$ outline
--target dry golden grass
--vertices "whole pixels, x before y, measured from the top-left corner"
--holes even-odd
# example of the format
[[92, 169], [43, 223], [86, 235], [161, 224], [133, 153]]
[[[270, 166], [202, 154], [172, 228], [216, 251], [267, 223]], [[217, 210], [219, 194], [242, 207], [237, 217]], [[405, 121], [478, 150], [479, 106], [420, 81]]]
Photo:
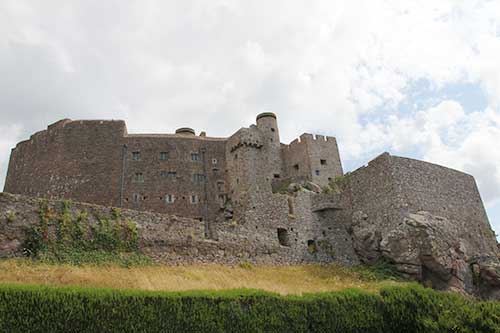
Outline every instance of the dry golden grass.
[[399, 283], [391, 281], [381, 281], [377, 282], [363, 280], [360, 274], [346, 267], [339, 265], [262, 266], [240, 267], [233, 267], [218, 265], [202, 265], [176, 266], [156, 265], [127, 268], [114, 265], [106, 266], [80, 266], [37, 264], [24, 260], [2, 260], [0, 264], [0, 282], [50, 285], [55, 286], [75, 285], [87, 287], [121, 288], [132, 289], [174, 291], [195, 290], [215, 290], [244, 288], [259, 289], [284, 294], [294, 294], [298, 295], [304, 293], [341, 290], [347, 288], [359, 288], [371, 291], [377, 291], [382, 286]]

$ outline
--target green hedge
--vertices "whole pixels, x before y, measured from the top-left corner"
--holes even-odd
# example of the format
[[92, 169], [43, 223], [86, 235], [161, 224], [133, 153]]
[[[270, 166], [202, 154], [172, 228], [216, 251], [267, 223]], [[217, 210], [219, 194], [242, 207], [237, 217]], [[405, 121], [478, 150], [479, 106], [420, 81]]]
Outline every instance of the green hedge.
[[174, 293], [71, 288], [53, 288], [37, 286], [0, 285], [0, 332], [207, 332], [231, 331], [236, 332], [460, 332], [500, 332], [500, 304], [492, 302], [473, 302], [452, 294], [437, 292], [414, 285], [407, 287], [391, 287], [383, 289], [379, 295], [357, 290], [286, 297], [260, 291], [240, 290], [217, 292], [192, 292]]

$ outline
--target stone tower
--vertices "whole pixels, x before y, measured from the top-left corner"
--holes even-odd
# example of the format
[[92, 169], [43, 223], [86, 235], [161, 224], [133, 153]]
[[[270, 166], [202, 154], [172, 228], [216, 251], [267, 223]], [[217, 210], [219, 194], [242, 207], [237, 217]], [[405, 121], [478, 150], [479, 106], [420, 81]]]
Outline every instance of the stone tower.
[[276, 116], [274, 113], [268, 112], [257, 115], [256, 120], [257, 128], [260, 130], [263, 141], [262, 153], [263, 157], [266, 161], [266, 173], [265, 178], [269, 181], [283, 177], [283, 170], [280, 139]]

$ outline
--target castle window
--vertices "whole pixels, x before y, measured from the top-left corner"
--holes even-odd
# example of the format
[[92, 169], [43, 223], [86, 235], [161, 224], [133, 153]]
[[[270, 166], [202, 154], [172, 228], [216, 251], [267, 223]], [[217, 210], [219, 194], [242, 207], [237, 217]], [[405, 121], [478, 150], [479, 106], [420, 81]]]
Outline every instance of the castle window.
[[320, 164], [323, 165], [327, 165], [327, 161], [324, 159], [320, 159]]
[[225, 185], [224, 187], [225, 183], [222, 181], [218, 181], [217, 184], [217, 190], [220, 192], [224, 192], [225, 188], [224, 189]]
[[217, 159], [215, 158], [212, 159], [212, 164], [214, 164], [214, 165], [218, 163]]
[[273, 132], [275, 132], [275, 129], [273, 128], [269, 129]]
[[191, 160], [194, 161], [199, 161], [200, 159], [200, 157], [198, 153], [191, 153]]
[[143, 173], [135, 173], [134, 178], [134, 182], [140, 183], [144, 182], [144, 178]]
[[315, 173], [318, 177], [320, 175], [320, 171], [319, 170], [315, 170]]
[[197, 204], [199, 201], [198, 196], [196, 195], [191, 195], [190, 200], [191, 204]]
[[219, 194], [218, 197], [219, 203], [222, 205], [220, 206], [224, 206], [226, 204], [227, 198], [225, 194]]
[[165, 197], [165, 202], [166, 204], [170, 204], [174, 203], [175, 199], [175, 196], [171, 194], [166, 194]]
[[160, 152], [159, 159], [163, 161], [168, 160], [168, 152]]
[[204, 181], [205, 180], [205, 176], [202, 174], [193, 174], [192, 177], [193, 182], [198, 183], [200, 183]]
[[274, 174], [274, 178], [277, 179], [281, 178], [280, 177], [280, 174]]
[[290, 243], [288, 232], [286, 229], [282, 228], [278, 228], [277, 230], [278, 240], [280, 245], [284, 246], [288, 246], [292, 245]]
[[133, 201], [135, 202], [139, 202], [140, 200], [140, 195], [138, 194], [133, 194]]
[[296, 170], [299, 170], [299, 164], [296, 164], [292, 167]]
[[[289, 196], [288, 199], [288, 205], [289, 213], [290, 215], [294, 215], [294, 204], [293, 197]], [[293, 227], [291, 230], [293, 231]]]
[[132, 152], [132, 160], [136, 161], [140, 160], [140, 152], [136, 151], [134, 152]]
[[315, 240], [308, 240], [307, 242], [308, 252], [311, 254], [313, 254], [317, 253], [318, 250], [317, 249]]
[[172, 180], [175, 180], [177, 175], [178, 174], [174, 171], [171, 171], [167, 172], [167, 177]]

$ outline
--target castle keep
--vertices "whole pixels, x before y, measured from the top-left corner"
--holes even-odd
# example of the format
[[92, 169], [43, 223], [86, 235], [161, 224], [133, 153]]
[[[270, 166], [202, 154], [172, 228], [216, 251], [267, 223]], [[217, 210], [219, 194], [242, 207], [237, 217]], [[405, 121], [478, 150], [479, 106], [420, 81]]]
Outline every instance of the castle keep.
[[[240, 261], [263, 263], [341, 262], [347, 264], [376, 261], [382, 258], [393, 263], [399, 271], [420, 280], [431, 280], [438, 288], [459, 290], [479, 294], [500, 285], [500, 266], [498, 248], [473, 177], [464, 173], [422, 161], [383, 154], [357, 170], [344, 175], [335, 137], [304, 134], [289, 144], [281, 144], [276, 116], [272, 112], [257, 115], [256, 124], [239, 130], [228, 138], [207, 137], [203, 131], [198, 136], [191, 128], [180, 128], [173, 134], [128, 134], [124, 121], [80, 121], [62, 120], [31, 136], [29, 140], [21, 142], [12, 150], [4, 191], [22, 196], [0, 196], [0, 218], [11, 219], [6, 214], [19, 214], [23, 219], [0, 230], [0, 257], [21, 255], [23, 235], [16, 228], [37, 221], [35, 198], [47, 198], [56, 209], [61, 198], [76, 201], [76, 209], [93, 211], [96, 219], [110, 206], [123, 208], [124, 214], [133, 220], [141, 232], [142, 250], [157, 260], [165, 262], [209, 262], [232, 263]], [[478, 273], [484, 283], [478, 284]]]

